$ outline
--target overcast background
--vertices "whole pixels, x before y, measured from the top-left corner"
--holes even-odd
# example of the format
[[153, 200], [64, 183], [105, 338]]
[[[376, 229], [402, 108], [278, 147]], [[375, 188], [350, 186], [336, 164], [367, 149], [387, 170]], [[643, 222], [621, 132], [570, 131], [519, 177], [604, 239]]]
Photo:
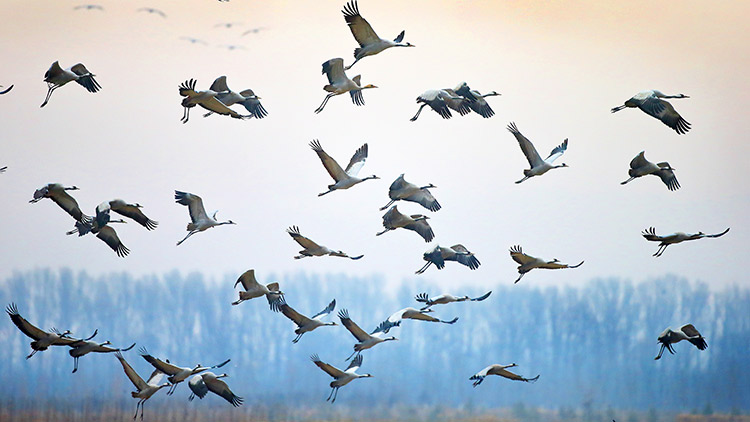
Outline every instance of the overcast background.
[[[750, 286], [742, 264], [748, 245], [748, 146], [745, 125], [749, 108], [747, 2], [686, 2], [674, 3], [575, 1], [359, 1], [359, 9], [382, 38], [393, 38], [403, 29], [416, 48], [395, 48], [361, 61], [348, 73], [381, 88], [364, 91], [365, 107], [354, 107], [348, 96], [334, 97], [320, 115], [312, 113], [325, 96], [321, 63], [342, 56], [349, 65], [356, 44], [340, 13], [344, 1], [100, 1], [105, 10], [73, 11], [76, 1], [0, 1], [0, 84], [16, 88], [0, 98], [0, 165], [9, 168], [0, 178], [4, 225], [0, 239], [0, 276], [38, 267], [67, 267], [95, 274], [124, 271], [139, 274], [198, 271], [217, 278], [255, 268], [259, 274], [303, 272], [357, 275], [380, 274], [390, 284], [413, 279], [428, 246], [413, 232], [397, 231], [378, 237], [389, 184], [402, 172], [411, 183], [437, 185], [433, 192], [444, 208], [434, 214], [413, 203], [398, 204], [403, 213], [427, 213], [440, 245], [464, 244], [483, 264], [476, 272], [451, 263], [440, 273], [432, 268], [421, 277], [441, 284], [468, 283], [478, 287], [512, 283], [517, 274], [507, 248], [518, 243], [530, 254], [584, 265], [578, 270], [531, 273], [521, 282], [541, 287], [613, 276], [636, 281], [669, 273], [721, 287], [732, 284]], [[144, 213], [161, 224], [151, 233], [134, 223], [115, 227], [132, 254], [121, 260], [97, 238], [65, 236], [74, 221], [49, 200], [29, 205], [34, 190], [53, 181], [82, 188], [73, 194], [88, 215], [101, 201], [119, 198], [142, 204]], [[241, 121], [219, 116], [204, 118], [196, 107], [184, 126], [177, 85], [193, 77], [204, 90], [221, 74], [235, 91], [253, 88], [270, 114], [265, 119]], [[462, 81], [483, 92], [495, 90], [503, 95], [488, 99], [497, 115], [487, 120], [475, 114], [444, 120], [427, 109], [416, 123], [408, 121], [417, 109], [415, 98], [426, 89], [452, 87]], [[609, 110], [645, 88], [692, 97], [671, 102], [694, 129], [682, 136], [636, 109], [611, 115]], [[325, 150], [345, 166], [355, 149], [367, 141], [370, 155], [360, 174], [381, 176], [350, 189], [316, 197], [332, 181], [307, 143], [318, 138]], [[513, 120], [544, 156], [567, 137], [570, 145], [561, 161], [571, 166], [516, 185], [528, 164], [506, 126]], [[39, 108], [47, 90], [42, 76], [55, 59], [65, 68], [82, 61], [95, 75], [103, 90], [93, 95], [74, 83], [57, 90], [44, 110]], [[208, 212], [239, 223], [199, 233], [177, 248], [189, 219], [186, 207], [174, 203], [175, 188], [201, 195]], [[657, 177], [645, 177], [623, 187], [629, 161], [643, 149], [651, 162], [670, 161], [683, 188], [670, 193]], [[645, 241], [639, 233], [651, 225], [660, 233], [732, 230], [724, 237], [670, 247], [661, 259], [651, 257], [658, 245]], [[359, 262], [330, 257], [292, 260], [299, 248], [284, 231], [291, 224], [319, 243], [365, 257]], [[168, 18], [135, 11], [144, 5], [164, 10]], [[204, 39], [207, 45], [186, 43], [182, 36]], [[231, 29], [214, 27], [221, 22], [241, 22]], [[256, 26], [266, 28], [255, 34], [241, 35]]]

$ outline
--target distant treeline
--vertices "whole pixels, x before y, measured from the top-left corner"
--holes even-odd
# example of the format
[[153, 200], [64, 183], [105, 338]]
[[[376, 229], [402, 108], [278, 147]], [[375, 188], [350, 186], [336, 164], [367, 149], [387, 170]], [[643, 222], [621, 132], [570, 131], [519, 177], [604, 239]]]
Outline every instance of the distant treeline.
[[[520, 405], [573, 412], [567, 409], [648, 410], [697, 412], [707, 407], [717, 411], [750, 411], [750, 289], [732, 288], [714, 292], [705, 285], [669, 276], [637, 284], [619, 280], [594, 280], [579, 288], [566, 287], [541, 289], [518, 285], [495, 287], [488, 300], [434, 306], [434, 314], [442, 319], [460, 318], [452, 325], [408, 320], [390, 332], [400, 339], [363, 352], [364, 360], [360, 373], [371, 373], [375, 377], [357, 380], [342, 388], [335, 407], [380, 408], [419, 406], [444, 407], [483, 411]], [[185, 276], [175, 272], [159, 277], [134, 278], [126, 273], [95, 277], [69, 271], [39, 270], [15, 274], [0, 283], [0, 304], [16, 303], [22, 316], [41, 328], [71, 329], [75, 336], [86, 337], [98, 328], [97, 341], [111, 340], [115, 347], [139, 344], [124, 356], [144, 378], [154, 369], [136, 353], [142, 345], [153, 355], [182, 366], [211, 365], [231, 357], [231, 362], [216, 373], [228, 372], [228, 383], [249, 407], [322, 408], [332, 379], [312, 363], [308, 356], [317, 352], [322, 360], [343, 369], [355, 339], [341, 326], [319, 328], [292, 345], [294, 323], [271, 310], [263, 297], [232, 306], [237, 294], [232, 286], [238, 275], [227, 276], [222, 282], [208, 281], [196, 273]], [[133, 388], [113, 355], [91, 354], [81, 357], [79, 373], [71, 374], [73, 363], [66, 347], [53, 347], [26, 360], [30, 341], [5, 317], [0, 324], [2, 347], [0, 394], [4, 403], [22, 407], [43, 403], [136, 406], [129, 393]], [[420, 305], [412, 298], [419, 292], [479, 295], [485, 292], [465, 285], [446, 293], [427, 283], [403, 284], [394, 292], [383, 292], [384, 279], [296, 274], [279, 278], [259, 273], [262, 284], [278, 280], [290, 306], [309, 316], [320, 311], [335, 297], [338, 309], [347, 308], [352, 319], [369, 332], [396, 309]], [[676, 353], [654, 361], [658, 348], [656, 338], [666, 326], [676, 327], [692, 322], [708, 340], [708, 350], [700, 351], [687, 342], [675, 345]], [[526, 377], [541, 375], [537, 383], [527, 384], [492, 376], [474, 390], [468, 378], [490, 363], [518, 363], [514, 371]], [[146, 414], [167, 402], [179, 402], [185, 406], [230, 406], [215, 396], [189, 404], [187, 385], [180, 385], [172, 398], [160, 392], [146, 403]]]

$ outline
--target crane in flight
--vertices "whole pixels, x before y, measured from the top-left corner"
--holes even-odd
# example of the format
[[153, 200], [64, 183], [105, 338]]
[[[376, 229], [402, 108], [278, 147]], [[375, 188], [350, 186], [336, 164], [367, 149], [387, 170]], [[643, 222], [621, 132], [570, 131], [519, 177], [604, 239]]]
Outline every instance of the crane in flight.
[[365, 89], [378, 88], [377, 86], [370, 84], [363, 86], [361, 84], [361, 74], [350, 79], [346, 74], [343, 65], [343, 58], [333, 58], [322, 64], [322, 74], [326, 74], [330, 84], [324, 86], [324, 90], [328, 92], [322, 103], [315, 111], [316, 114], [322, 112], [328, 101], [334, 96], [349, 93], [354, 104], [360, 106], [365, 104], [361, 91]]
[[658, 257], [662, 255], [665, 250], [669, 245], [679, 243], [685, 241], [695, 240], [705, 238], [717, 238], [722, 236], [728, 232], [729, 228], [722, 232], [717, 234], [707, 234], [700, 232], [693, 234], [678, 232], [667, 235], [656, 235], [654, 226], [642, 231], [642, 235], [646, 240], [660, 242], [657, 252], [652, 255]]
[[454, 261], [466, 266], [473, 270], [477, 269], [480, 265], [479, 260], [473, 255], [475, 254], [471, 252], [461, 244], [457, 244], [450, 247], [442, 247], [438, 245], [433, 249], [424, 253], [422, 258], [427, 262], [420, 270], [416, 271], [416, 274], [422, 274], [430, 265], [435, 264], [438, 270], [443, 269], [445, 265], [445, 261]]
[[404, 180], [404, 172], [389, 186], [389, 193], [390, 202], [380, 208], [381, 211], [385, 210], [395, 202], [401, 200], [415, 202], [427, 209], [434, 212], [440, 210], [441, 207], [428, 188], [437, 188], [431, 183], [425, 186], [420, 187]]
[[674, 174], [674, 168], [672, 168], [668, 162], [653, 163], [645, 159], [645, 151], [641, 151], [636, 157], [631, 160], [630, 164], [630, 168], [628, 172], [630, 178], [620, 183], [624, 185], [636, 178], [648, 175], [654, 175], [659, 177], [670, 191], [678, 190], [680, 186]]
[[433, 240], [434, 234], [431, 227], [426, 220], [430, 218], [422, 214], [406, 215], [399, 212], [396, 205], [393, 205], [391, 209], [383, 216], [383, 227], [386, 229], [375, 234], [379, 236], [387, 232], [398, 228], [402, 228], [416, 232], [418, 234], [428, 243]]
[[523, 252], [521, 246], [517, 245], [510, 248], [510, 255], [513, 260], [519, 264], [518, 268], [519, 276], [514, 283], [518, 283], [523, 276], [530, 271], [537, 268], [546, 269], [554, 269], [577, 268], [585, 262], [583, 261], [576, 265], [572, 265], [560, 263], [558, 259], [554, 259], [550, 261], [528, 255]]
[[74, 81], [85, 88], [89, 93], [96, 93], [102, 88], [95, 79], [93, 74], [80, 62], [75, 65], [65, 69], [61, 68], [58, 61], [55, 61], [46, 72], [44, 76], [44, 81], [48, 86], [48, 92], [44, 101], [40, 107], [44, 107], [48, 103], [53, 91], [63, 86], [72, 81]]
[[318, 367], [329, 375], [335, 379], [329, 384], [332, 389], [330, 394], [326, 401], [330, 400], [333, 404], [337, 397], [338, 389], [347, 384], [355, 379], [362, 378], [372, 377], [372, 374], [357, 374], [356, 372], [362, 364], [362, 355], [358, 355], [352, 360], [347, 369], [343, 371], [331, 365], [321, 361], [317, 354], [313, 354], [310, 358]]
[[329, 175], [333, 178], [335, 183], [328, 186], [328, 191], [318, 194], [318, 196], [322, 196], [339, 189], [347, 189], [366, 180], [379, 179], [377, 175], [373, 175], [362, 178], [357, 177], [368, 156], [368, 144], [366, 143], [356, 150], [345, 170], [343, 170], [336, 160], [326, 153], [318, 140], [314, 140], [310, 143], [310, 147], [315, 151]]
[[327, 256], [325, 255], [349, 258], [353, 260], [361, 259], [364, 255], [354, 256], [350, 256], [342, 251], [341, 250], [337, 251], [332, 250], [325, 246], [319, 245], [307, 237], [301, 235], [297, 226], [292, 226], [287, 229], [287, 233], [301, 246], [305, 249], [299, 251], [299, 255], [295, 256], [294, 259], [301, 259], [305, 257], [318, 256]]
[[279, 311], [298, 326], [295, 330], [296, 338], [292, 340], [293, 343], [297, 343], [305, 333], [310, 332], [322, 326], [334, 326], [339, 325], [334, 322], [325, 323], [321, 320], [323, 318], [331, 313], [335, 309], [336, 303], [335, 299], [330, 302], [326, 308], [311, 317], [308, 317], [299, 313], [287, 304], [284, 298], [282, 297], [274, 308], [274, 310]]
[[482, 301], [486, 299], [491, 295], [492, 291], [490, 291], [485, 294], [475, 298], [471, 298], [467, 295], [461, 296], [456, 296], [449, 294], [444, 294], [430, 298], [427, 293], [421, 293], [415, 296], [415, 300], [425, 304], [425, 306], [421, 308], [421, 311], [425, 311], [429, 309], [434, 305], [439, 304], [445, 304], [457, 302], [470, 301]]
[[[62, 332], [54, 328], [49, 331], [45, 331], [37, 327], [21, 316], [15, 303], [11, 303], [6, 307], [6, 311], [14, 325], [24, 334], [33, 340], [30, 344], [32, 351], [25, 359], [30, 359], [36, 352], [46, 350], [51, 346], [68, 346], [81, 340], [70, 337], [71, 332], [69, 329]], [[85, 339], [85, 341], [91, 340], [98, 333], [97, 329], [91, 336]]]
[[234, 284], [235, 289], [238, 284], [242, 284], [244, 291], [238, 291], [239, 299], [231, 304], [234, 305], [238, 305], [244, 301], [263, 296], [266, 296], [268, 302], [272, 309], [274, 309], [275, 304], [284, 294], [279, 288], [279, 283], [276, 282], [263, 285], [258, 282], [255, 277], [255, 269], [250, 269], [243, 273]]
[[691, 124], [682, 117], [666, 99], [671, 98], [678, 99], [690, 97], [683, 94], [671, 95], [666, 95], [660, 91], [656, 90], [647, 90], [638, 93], [625, 102], [624, 105], [612, 108], [610, 112], [614, 113], [626, 108], [639, 108], [644, 112], [660, 120], [666, 125], [674, 130], [679, 134], [686, 134], [691, 128]]
[[525, 378], [509, 371], [507, 369], [518, 365], [514, 363], [506, 365], [495, 364], [488, 366], [468, 379], [473, 380], [473, 387], [475, 387], [482, 383], [485, 377], [489, 375], [497, 375], [512, 380], [526, 382], [534, 382], [540, 377], [538, 375], [532, 378]]
[[564, 163], [557, 165], [553, 165], [554, 161], [563, 155], [567, 149], [568, 139], [566, 138], [563, 143], [553, 149], [548, 157], [543, 160], [532, 143], [524, 136], [520, 132], [512, 121], [507, 128], [515, 137], [531, 168], [523, 170], [524, 178], [515, 182], [518, 184], [532, 177], [541, 175], [552, 169], [556, 168], [569, 167]]
[[213, 227], [228, 224], [236, 224], [231, 220], [220, 222], [216, 220], [216, 215], [218, 211], [215, 211], [212, 217], [208, 217], [202, 202], [202, 198], [197, 195], [185, 192], [175, 190], [175, 197], [176, 203], [187, 206], [192, 223], [188, 223], [187, 227], [188, 235], [177, 243], [178, 246], [195, 233], [201, 232]]
[[360, 14], [356, 0], [352, 0], [345, 4], [342, 12], [352, 34], [360, 46], [354, 50], [355, 61], [344, 69], [347, 70], [354, 66], [357, 62], [365, 57], [377, 54], [391, 47], [415, 47], [408, 42], [403, 43], [405, 31], [401, 31], [393, 41], [380, 38], [369, 23]]
[[172, 386], [168, 383], [160, 383], [166, 374], [157, 369], [153, 371], [149, 377], [148, 381], [144, 381], [124, 358], [119, 351], [114, 354], [120, 362], [126, 375], [138, 391], [131, 392], [131, 397], [139, 399], [133, 419], [137, 418], [139, 406], [141, 410], [141, 420], [143, 420], [143, 407], [146, 400], [147, 400], [162, 388]]
[[700, 350], [704, 350], [708, 347], [704, 338], [692, 324], [686, 324], [677, 330], [673, 330], [670, 328], [665, 329], [660, 335], [657, 340], [661, 345], [659, 352], [655, 359], [656, 360], [660, 359], [665, 349], [674, 354], [675, 352], [672, 345], [686, 339]]

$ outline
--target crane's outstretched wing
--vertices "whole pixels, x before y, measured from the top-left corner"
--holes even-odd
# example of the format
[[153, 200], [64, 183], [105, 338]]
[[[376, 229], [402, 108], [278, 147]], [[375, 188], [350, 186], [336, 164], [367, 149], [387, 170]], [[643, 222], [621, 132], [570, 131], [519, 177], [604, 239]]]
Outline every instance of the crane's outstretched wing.
[[355, 323], [349, 316], [347, 309], [343, 309], [339, 311], [338, 315], [341, 321], [344, 326], [358, 341], [363, 342], [371, 337]]
[[[347, 177], [347, 172], [345, 172], [335, 160], [323, 150], [318, 140], [314, 140], [308, 145], [315, 151], [319, 158], [331, 177], [337, 182]], [[365, 152], [365, 159], [366, 157], [366, 150]], [[357, 155], [355, 152], [355, 156]]]
[[[356, 41], [363, 47], [369, 44], [378, 43], [380, 39], [371, 26], [359, 13], [357, 2], [356, 0], [352, 0], [344, 6], [342, 12], [347, 23]], [[403, 32], [399, 37], [403, 38]]]
[[563, 155], [567, 148], [568, 144], [568, 139], [566, 138], [563, 142], [563, 143], [556, 147], [551, 151], [549, 156], [544, 160], [548, 162], [548, 163], [552, 163], [553, 162], [558, 158]]
[[524, 136], [520, 132], [517, 128], [514, 122], [511, 122], [507, 128], [515, 137], [519, 143], [519, 145], [527, 159], [527, 160], [532, 168], [542, 164], [543, 161], [535, 148], [531, 142]]
[[690, 123], [688, 122], [679, 115], [674, 108], [668, 101], [652, 96], [639, 103], [638, 107], [643, 111], [652, 116], [660, 120], [679, 134], [686, 134], [690, 129]]
[[101, 239], [103, 241], [114, 251], [115, 251], [118, 257], [124, 257], [128, 255], [130, 251], [120, 240], [116, 232], [113, 228], [108, 225], [103, 226], [97, 234], [97, 238]]
[[288, 305], [284, 299], [285, 298], [281, 298], [279, 302], [277, 307], [279, 311], [296, 324], [298, 327], [307, 324], [311, 319], [299, 313]]
[[144, 227], [148, 230], [152, 230], [156, 228], [158, 222], [150, 219], [140, 210], [140, 206], [137, 204], [125, 204], [123, 205], [114, 201], [110, 201], [109, 204], [111, 209], [119, 214], [132, 219]]
[[472, 270], [478, 268], [481, 264], [475, 256], [466, 248], [460, 244], [457, 244], [450, 247], [458, 253], [456, 258], [458, 262], [468, 267]]
[[311, 360], [321, 369], [334, 378], [338, 379], [345, 376], [344, 372], [339, 369], [321, 361], [317, 354], [311, 355]]
[[300, 234], [298, 226], [292, 226], [287, 229], [287, 233], [299, 244], [306, 249], [316, 249], [321, 247], [318, 244], [306, 237]]
[[510, 248], [510, 255], [512, 259], [520, 265], [524, 265], [534, 261], [536, 259], [522, 252], [522, 249], [520, 245], [515, 245]]
[[700, 350], [704, 350], [707, 348], [707, 344], [705, 340], [695, 327], [691, 324], [688, 324], [681, 327], [681, 331], [689, 337], [688, 340]]
[[243, 273], [234, 284], [234, 287], [241, 283], [243, 287], [246, 291], [253, 290], [257, 289], [260, 285], [255, 278], [254, 269], [250, 269]]
[[212, 84], [209, 89], [218, 93], [219, 92], [230, 91], [230, 90], [226, 82], [226, 77], [227, 76], [223, 75], [219, 77], [215, 79], [215, 80]]
[[357, 354], [356, 356], [350, 363], [346, 370], [348, 372], [356, 372], [357, 369], [362, 366], [361, 365], [363, 360], [363, 358], [361, 354]]
[[320, 316], [324, 316], [331, 313], [335, 308], [336, 304], [336, 300], [334, 298], [328, 305], [328, 306], [316, 314], [311, 317], [311, 319], [315, 319]]
[[122, 365], [125, 373], [134, 385], [139, 391], [143, 390], [148, 387], [146, 382], [141, 378], [129, 364], [118, 350], [115, 355]]
[[366, 143], [359, 148], [358, 148], [351, 158], [349, 163], [344, 171], [351, 177], [356, 177], [360, 170], [364, 166], [368, 153], [368, 144]]
[[201, 220], [209, 219], [208, 218], [200, 196], [185, 192], [175, 190], [175, 199], [177, 203], [187, 206], [190, 214], [191, 220], [194, 224]]
[[[416, 220], [404, 226], [404, 228], [410, 230], [414, 231], [420, 235], [426, 242], [431, 242], [434, 238], [434, 233], [431, 227], [427, 221], [423, 219], [419, 219], [421, 220]], [[412, 215], [411, 218], [414, 219], [418, 217], [423, 217], [420, 215]]]
[[666, 161], [661, 163], [658, 163], [659, 166], [665, 165], [666, 168], [662, 168], [661, 170], [655, 172], [654, 174], [658, 176], [668, 188], [669, 190], [673, 191], [679, 189], [680, 185], [676, 178], [674, 172]]
[[79, 76], [76, 82], [87, 89], [88, 91], [93, 93], [98, 91], [102, 88], [95, 79], [93, 74], [87, 70], [85, 66], [81, 62], [71, 67], [72, 72]]
[[143, 346], [139, 350], [140, 355], [148, 362], [154, 367], [158, 370], [168, 375], [174, 375], [180, 372], [181, 368], [171, 364], [163, 361], [150, 355], [147, 350]]
[[327, 75], [330, 84], [334, 84], [338, 81], [342, 81], [348, 79], [344, 71], [343, 60], [342, 58], [335, 58], [329, 60], [322, 64], [322, 73]]

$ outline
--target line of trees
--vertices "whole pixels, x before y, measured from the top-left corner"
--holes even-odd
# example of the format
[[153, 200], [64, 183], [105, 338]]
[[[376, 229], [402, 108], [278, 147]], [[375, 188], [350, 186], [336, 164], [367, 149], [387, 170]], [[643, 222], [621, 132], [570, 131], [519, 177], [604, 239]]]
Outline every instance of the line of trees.
[[[460, 317], [453, 325], [408, 320], [390, 332], [401, 340], [385, 343], [363, 353], [364, 361], [360, 371], [375, 377], [358, 380], [342, 388], [336, 406], [438, 406], [483, 410], [521, 405], [551, 409], [655, 409], [691, 412], [709, 405], [717, 411], [750, 410], [750, 289], [731, 288], [719, 291], [672, 276], [637, 284], [615, 279], [594, 280], [579, 288], [568, 287], [539, 289], [522, 286], [497, 286], [487, 301], [434, 306], [435, 314], [443, 320]], [[209, 365], [231, 358], [231, 363], [217, 371], [230, 373], [229, 386], [251, 406], [323, 406], [331, 378], [309, 361], [313, 352], [336, 367], [345, 368], [355, 340], [343, 327], [324, 327], [304, 335], [298, 344], [292, 344], [294, 325], [282, 315], [272, 312], [263, 298], [231, 306], [237, 295], [231, 287], [238, 275], [228, 275], [221, 282], [207, 281], [198, 273], [182, 275], [177, 272], [135, 279], [126, 273], [93, 278], [82, 272], [39, 270], [15, 274], [0, 283], [0, 302], [17, 304], [21, 315], [44, 330], [54, 326], [83, 338], [98, 328], [97, 341], [111, 340], [115, 347], [139, 344], [124, 356], [144, 378], [153, 370], [135, 351], [143, 345], [151, 354], [182, 366]], [[85, 400], [90, 403], [136, 402], [129, 397], [132, 386], [113, 355], [90, 354], [81, 358], [79, 373], [71, 374], [73, 363], [64, 347], [54, 347], [26, 361], [30, 341], [7, 318], [0, 326], [2, 364], [0, 390], [3, 400], [24, 403]], [[397, 309], [418, 305], [412, 297], [423, 290], [432, 295], [443, 293], [427, 282], [404, 285], [383, 296], [383, 279], [297, 274], [276, 278], [259, 274], [260, 282], [279, 281], [289, 304], [303, 314], [313, 315], [335, 297], [338, 309], [347, 308], [352, 319], [368, 331]], [[676, 345], [677, 354], [653, 361], [658, 349], [656, 338], [666, 326], [676, 327], [692, 322], [707, 339], [709, 347], [702, 353], [687, 342]], [[517, 383], [494, 376], [473, 390], [469, 377], [490, 363], [518, 363], [514, 371], [529, 377], [542, 374], [535, 384]], [[185, 384], [170, 398], [155, 396], [146, 406], [165, 400], [185, 400], [189, 393]], [[466, 286], [449, 293], [479, 295], [485, 292]], [[228, 405], [214, 395], [209, 405]]]

